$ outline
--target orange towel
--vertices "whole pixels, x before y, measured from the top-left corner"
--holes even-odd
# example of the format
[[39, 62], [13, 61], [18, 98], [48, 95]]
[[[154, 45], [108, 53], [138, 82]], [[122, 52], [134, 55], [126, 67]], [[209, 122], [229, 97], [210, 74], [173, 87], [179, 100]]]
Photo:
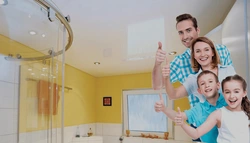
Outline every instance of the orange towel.
[[[50, 83], [46, 81], [40, 80], [37, 85], [38, 101], [38, 113], [40, 114], [44, 114], [49, 115], [50, 111], [49, 113], [50, 106], [50, 89], [49, 88], [51, 84]], [[56, 89], [57, 88], [57, 84], [54, 83], [53, 86], [53, 95], [52, 94], [51, 96], [53, 96], [53, 103], [52, 102], [53, 106], [52, 110], [53, 115], [55, 115], [57, 114], [57, 110], [59, 98], [58, 93]]]

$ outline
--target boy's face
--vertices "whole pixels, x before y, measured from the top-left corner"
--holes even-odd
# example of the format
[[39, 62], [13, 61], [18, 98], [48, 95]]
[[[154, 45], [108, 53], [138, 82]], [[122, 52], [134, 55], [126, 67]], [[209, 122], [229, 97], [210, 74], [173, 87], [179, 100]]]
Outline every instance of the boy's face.
[[214, 76], [215, 75], [209, 74], [205, 74], [201, 76], [198, 80], [198, 86], [199, 84], [198, 92], [206, 97], [206, 99], [213, 98], [218, 94], [218, 91], [220, 87], [220, 83], [218, 82], [216, 82], [216, 80]]
[[189, 48], [190, 48], [191, 45], [193, 40], [197, 38], [199, 34], [200, 31], [199, 28], [195, 29], [194, 25], [193, 27], [193, 22], [190, 20], [184, 20], [180, 22], [176, 25], [176, 26], [180, 39], [183, 45]]

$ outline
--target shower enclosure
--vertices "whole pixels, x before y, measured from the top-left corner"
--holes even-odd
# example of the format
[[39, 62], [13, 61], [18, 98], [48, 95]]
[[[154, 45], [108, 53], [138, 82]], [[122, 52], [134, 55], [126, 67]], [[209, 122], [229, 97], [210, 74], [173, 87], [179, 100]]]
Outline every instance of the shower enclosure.
[[64, 57], [65, 53], [71, 46], [73, 39], [73, 34], [69, 23], [70, 17], [62, 14], [54, 3], [50, 0], [1, 0], [0, 11], [0, 17], [1, 21], [0, 28], [0, 38], [1, 46], [0, 50], [1, 56], [0, 64], [1, 70], [7, 69], [0, 78], [2, 87], [7, 87], [0, 89], [6, 94], [6, 102], [12, 102], [12, 106], [8, 105], [3, 109], [1, 108], [4, 118], [1, 122], [5, 122], [7, 126], [11, 125], [11, 129], [1, 131], [0, 142], [17, 143], [63, 143], [64, 125], [64, 112], [63, 110], [64, 92], [73, 89], [64, 86]]

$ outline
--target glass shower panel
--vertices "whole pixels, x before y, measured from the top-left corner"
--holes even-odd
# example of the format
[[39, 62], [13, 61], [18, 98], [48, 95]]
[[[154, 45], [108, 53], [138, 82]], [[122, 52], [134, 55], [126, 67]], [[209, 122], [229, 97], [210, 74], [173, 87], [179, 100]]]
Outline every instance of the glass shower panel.
[[46, 58], [39, 60], [23, 60], [19, 61], [19, 82], [18, 106], [17, 124], [17, 139], [18, 143], [59, 143], [63, 142], [62, 129], [62, 102], [64, 89], [62, 86], [64, 81], [62, 76], [64, 64], [64, 55], [56, 56], [56, 52], [63, 50], [65, 46], [65, 28], [55, 15], [55, 11], [48, 9], [43, 5], [39, 4], [34, 0], [9, 0], [7, 5], [0, 5], [0, 17], [1, 21], [0, 28], [0, 39], [1, 45], [0, 52], [6, 56], [13, 57], [18, 59], [38, 57], [42, 57], [49, 54], [52, 58]]
[[61, 139], [61, 105], [61, 81], [60, 77], [61, 71], [59, 64], [62, 64], [59, 61], [50, 59], [50, 60], [43, 61], [31, 63], [25, 63], [20, 66], [20, 91], [19, 114], [19, 125], [20, 141], [27, 143], [59, 143]]

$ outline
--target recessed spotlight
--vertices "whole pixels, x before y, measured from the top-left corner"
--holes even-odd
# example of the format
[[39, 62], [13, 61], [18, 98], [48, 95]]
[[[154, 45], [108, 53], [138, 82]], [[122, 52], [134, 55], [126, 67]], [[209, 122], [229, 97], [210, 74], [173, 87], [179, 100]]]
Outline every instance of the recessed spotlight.
[[174, 51], [172, 51], [167, 54], [171, 55], [174, 55], [178, 52]]
[[44, 34], [41, 35], [43, 38], [47, 36]]
[[95, 65], [100, 65], [100, 62], [94, 62]]
[[35, 35], [38, 34], [34, 31], [29, 31], [29, 34], [31, 35]]

